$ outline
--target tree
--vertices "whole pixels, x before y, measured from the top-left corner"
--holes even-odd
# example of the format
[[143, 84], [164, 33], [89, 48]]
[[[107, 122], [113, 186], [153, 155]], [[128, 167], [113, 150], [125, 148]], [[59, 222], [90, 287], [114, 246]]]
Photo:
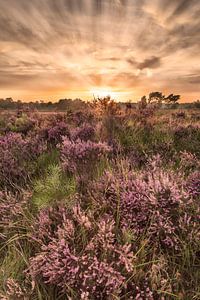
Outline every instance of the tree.
[[150, 103], [155, 102], [153, 103], [161, 104], [162, 102], [165, 98], [165, 96], [160, 92], [152, 92], [149, 94], [148, 103]]
[[168, 104], [173, 104], [177, 103], [180, 98], [180, 95], [178, 95], [170, 94], [170, 95], [164, 98], [165, 102]]

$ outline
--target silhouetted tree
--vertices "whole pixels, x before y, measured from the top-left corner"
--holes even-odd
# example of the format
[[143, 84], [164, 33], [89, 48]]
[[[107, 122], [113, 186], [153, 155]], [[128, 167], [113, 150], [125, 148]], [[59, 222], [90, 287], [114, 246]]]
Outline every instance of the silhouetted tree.
[[170, 94], [170, 95], [164, 98], [165, 102], [168, 104], [172, 104], [177, 103], [180, 98], [180, 95], [178, 95]]
[[162, 102], [165, 98], [165, 96], [160, 92], [151, 92], [149, 95], [148, 99], [148, 103], [152, 103], [153, 102], [159, 104], [163, 103]]

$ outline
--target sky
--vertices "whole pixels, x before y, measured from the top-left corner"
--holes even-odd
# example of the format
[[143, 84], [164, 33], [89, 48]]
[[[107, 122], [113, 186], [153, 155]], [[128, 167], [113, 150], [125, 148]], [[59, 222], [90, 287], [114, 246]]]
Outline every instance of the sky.
[[153, 91], [161, 91], [165, 94], [181, 94], [181, 102], [188, 102], [200, 99], [200, 0], [194, 0], [38, 0], [0, 0], [0, 98], [10, 97], [27, 101], [38, 100], [57, 100], [61, 98], [80, 98], [88, 100], [94, 97], [111, 95], [114, 99], [121, 101], [137, 101], [140, 97]]

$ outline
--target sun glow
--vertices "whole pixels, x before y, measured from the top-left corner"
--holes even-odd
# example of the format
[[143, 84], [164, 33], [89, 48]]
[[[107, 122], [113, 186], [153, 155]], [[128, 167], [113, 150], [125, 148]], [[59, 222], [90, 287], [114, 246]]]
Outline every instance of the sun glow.
[[110, 98], [116, 100], [118, 97], [118, 93], [108, 88], [95, 88], [90, 90], [90, 94], [93, 95], [94, 98], [103, 98], [108, 96], [112, 97]]

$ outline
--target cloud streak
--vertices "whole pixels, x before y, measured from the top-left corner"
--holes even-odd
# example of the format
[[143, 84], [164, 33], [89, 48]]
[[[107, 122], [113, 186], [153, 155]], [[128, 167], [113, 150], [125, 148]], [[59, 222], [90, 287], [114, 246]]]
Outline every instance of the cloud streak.
[[[200, 2], [196, 0], [180, 0], [176, 1], [168, 0], [68, 0], [8, 0], [0, 2], [0, 97], [10, 96], [30, 100], [40, 97], [45, 99], [61, 97], [81, 97], [88, 100], [91, 96], [89, 91], [95, 87], [99, 87], [127, 92], [129, 98], [136, 100], [145, 93], [155, 90], [161, 90], [166, 93], [171, 92], [183, 94], [183, 100], [192, 100], [199, 97], [200, 51], [200, 21], [198, 17], [200, 10]], [[125, 93], [119, 94], [120, 101]]]

